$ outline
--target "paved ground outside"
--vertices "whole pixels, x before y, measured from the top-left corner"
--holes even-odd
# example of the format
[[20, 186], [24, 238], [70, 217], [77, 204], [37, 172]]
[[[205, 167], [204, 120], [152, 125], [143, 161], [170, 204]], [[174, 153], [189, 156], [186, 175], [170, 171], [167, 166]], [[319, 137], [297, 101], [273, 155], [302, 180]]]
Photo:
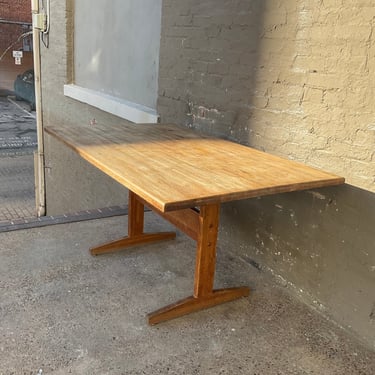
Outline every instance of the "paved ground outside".
[[34, 179], [34, 162], [33, 153], [37, 146], [37, 140], [35, 112], [30, 112], [30, 107], [28, 103], [21, 101], [15, 101], [11, 94], [0, 90], [0, 232], [10, 231], [83, 220], [89, 220], [106, 217], [123, 215], [127, 213], [127, 207], [109, 207], [65, 214], [66, 215], [54, 216], [36, 217]]
[[[195, 243], [180, 233], [175, 241], [139, 247], [114, 254], [93, 257], [88, 254], [88, 247], [125, 235], [127, 223], [126, 209], [119, 207], [74, 214], [80, 222], [43, 226], [71, 221], [67, 216], [34, 219], [30, 227], [16, 223], [19, 217], [35, 216], [34, 200], [33, 151], [36, 146], [35, 120], [32, 115], [6, 98], [0, 98], [0, 220], [13, 220], [16, 224], [2, 226], [7, 231], [0, 233], [0, 375], [36, 374], [129, 375], [133, 374], [240, 375], [370, 375], [375, 374], [375, 353], [299, 301], [257, 264], [252, 265], [228, 252], [219, 237], [216, 287], [249, 285], [252, 291], [249, 297], [151, 327], [147, 325], [145, 317], [147, 313], [192, 294], [195, 254]], [[148, 230], [171, 230], [170, 226], [148, 211], [146, 215]], [[121, 216], [89, 221], [95, 217], [114, 216]]]
[[11, 97], [0, 97], [0, 222], [13, 220], [20, 218], [36, 217], [34, 183], [34, 173], [33, 152], [37, 147], [37, 138], [36, 129], [35, 112], [30, 112], [28, 104], [24, 102], [17, 102]]
[[[366, 348], [288, 293], [288, 289], [276, 283], [270, 274], [228, 252], [224, 243], [219, 238], [216, 287], [247, 285], [251, 287], [251, 296], [154, 326], [147, 326], [146, 313], [192, 294], [195, 256], [195, 243], [180, 232], [175, 240], [131, 249], [121, 252], [94, 257], [89, 254], [88, 248], [96, 244], [123, 236], [127, 226], [127, 216], [111, 218], [1, 233], [0, 250], [0, 374], [55, 375], [136, 375], [140, 374], [157, 375], [370, 375], [375, 374], [375, 353]], [[170, 225], [149, 212], [146, 216], [146, 230], [171, 230]]]

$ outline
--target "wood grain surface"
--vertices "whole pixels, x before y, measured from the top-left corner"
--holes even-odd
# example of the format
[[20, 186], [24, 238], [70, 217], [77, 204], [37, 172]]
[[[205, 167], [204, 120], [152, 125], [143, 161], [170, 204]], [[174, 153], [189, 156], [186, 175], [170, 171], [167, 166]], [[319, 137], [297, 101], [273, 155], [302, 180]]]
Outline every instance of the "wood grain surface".
[[138, 195], [154, 207], [163, 212], [198, 206], [271, 194], [336, 185], [344, 182], [344, 178], [313, 168], [222, 139], [212, 138], [172, 124], [140, 124], [118, 125], [96, 124], [73, 127], [63, 126], [45, 128], [47, 133], [56, 137], [74, 150], [85, 159]]

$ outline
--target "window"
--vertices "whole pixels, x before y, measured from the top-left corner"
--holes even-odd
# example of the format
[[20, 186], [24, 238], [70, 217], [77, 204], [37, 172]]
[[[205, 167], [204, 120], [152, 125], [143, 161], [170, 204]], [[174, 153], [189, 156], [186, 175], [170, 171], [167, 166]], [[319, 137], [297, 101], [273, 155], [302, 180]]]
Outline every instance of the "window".
[[156, 122], [158, 118], [156, 108], [158, 80], [162, 0], [114, 0], [110, 1], [92, 0], [75, 0], [74, 34], [74, 84], [64, 86], [64, 91], [66, 95], [87, 103], [134, 122]]

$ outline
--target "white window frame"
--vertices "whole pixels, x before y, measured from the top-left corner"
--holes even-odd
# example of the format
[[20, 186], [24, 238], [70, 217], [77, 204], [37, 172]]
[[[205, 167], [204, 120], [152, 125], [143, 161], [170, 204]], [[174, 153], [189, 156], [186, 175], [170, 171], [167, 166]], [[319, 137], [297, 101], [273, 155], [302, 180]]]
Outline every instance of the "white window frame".
[[[154, 108], [149, 107], [139, 103], [130, 100], [125, 97], [111, 95], [110, 93], [98, 90], [98, 88], [89, 88], [82, 84], [80, 85], [75, 82], [73, 72], [70, 82], [64, 85], [63, 90], [65, 96], [89, 105], [127, 120], [136, 123], [158, 123], [160, 118], [156, 108], [156, 103]], [[72, 54], [75, 54], [73, 46]], [[157, 91], [156, 93], [156, 99], [157, 97]]]

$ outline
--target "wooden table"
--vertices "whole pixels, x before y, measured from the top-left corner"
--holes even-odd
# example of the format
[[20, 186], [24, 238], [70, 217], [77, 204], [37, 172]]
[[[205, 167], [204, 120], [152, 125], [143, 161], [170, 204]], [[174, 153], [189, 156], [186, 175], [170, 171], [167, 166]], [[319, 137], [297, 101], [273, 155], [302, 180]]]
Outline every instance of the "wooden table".
[[197, 242], [196, 264], [193, 295], [148, 315], [149, 324], [154, 324], [218, 304], [249, 295], [249, 288], [243, 287], [213, 290], [216, 258], [216, 244], [218, 231], [220, 203], [271, 194], [336, 185], [344, 182], [343, 178], [231, 142], [202, 135], [184, 128], [169, 124], [146, 124], [112, 125], [97, 124], [77, 127], [46, 127], [46, 132], [56, 137], [74, 150], [85, 159], [129, 189], [129, 206], [128, 235], [124, 238], [92, 248], [91, 253], [95, 255], [121, 250], [128, 246], [165, 240], [175, 238], [175, 232], [159, 233], [144, 233], [144, 206], [146, 205], [177, 227]]

